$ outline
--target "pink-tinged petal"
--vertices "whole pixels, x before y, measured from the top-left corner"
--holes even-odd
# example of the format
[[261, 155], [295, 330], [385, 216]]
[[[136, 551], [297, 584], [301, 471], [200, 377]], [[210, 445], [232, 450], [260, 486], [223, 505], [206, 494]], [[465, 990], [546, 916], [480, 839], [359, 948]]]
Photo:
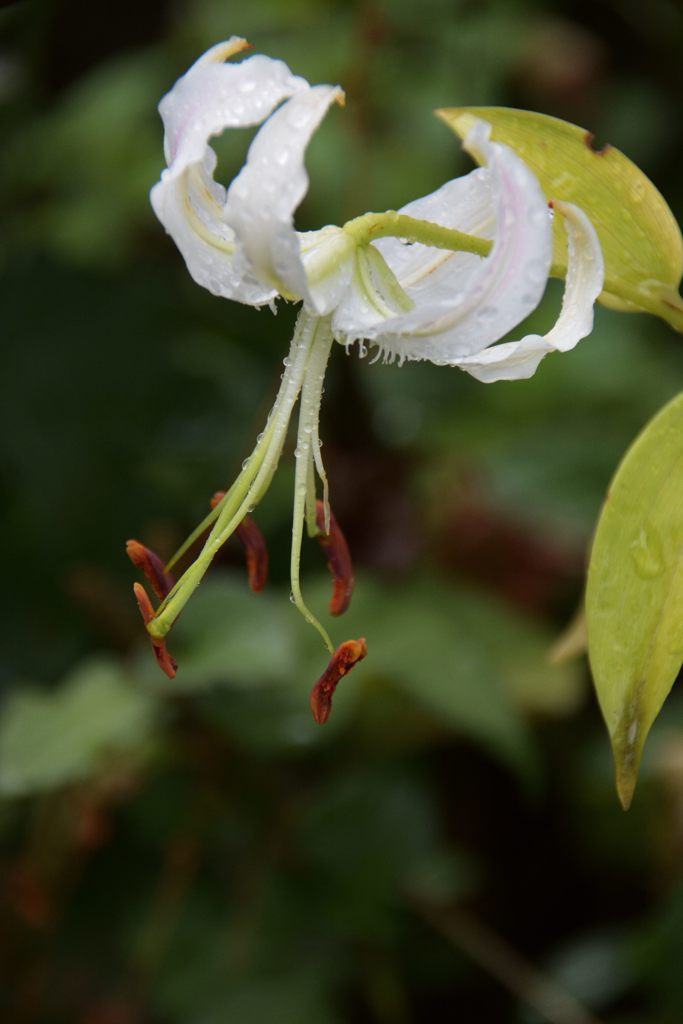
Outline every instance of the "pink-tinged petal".
[[270, 303], [277, 293], [271, 284], [258, 278], [236, 255], [237, 248], [234, 233], [224, 219], [225, 188], [212, 179], [217, 159], [208, 141], [228, 128], [255, 126], [264, 121], [280, 103], [298, 91], [309, 91], [305, 80], [293, 75], [283, 62], [258, 55], [237, 64], [222, 64], [223, 59], [247, 48], [245, 41], [236, 37], [211, 49], [196, 62], [163, 99], [159, 107], [165, 130], [164, 147], [169, 165], [151, 192], [151, 202], [156, 214], [180, 250], [195, 281], [217, 295], [255, 305]]
[[604, 264], [601, 249], [595, 230], [584, 212], [573, 204], [556, 201], [554, 207], [563, 216], [568, 238], [568, 269], [561, 311], [555, 325], [545, 336], [529, 335], [519, 340], [496, 345], [481, 352], [477, 355], [462, 358], [458, 365], [482, 382], [492, 382], [500, 380], [524, 379], [532, 376], [544, 355], [552, 351], [568, 351], [591, 332], [593, 325], [593, 307], [604, 283]]
[[478, 225], [481, 236], [495, 239], [490, 254], [485, 258], [463, 253], [446, 253], [423, 246], [403, 246], [411, 255], [401, 255], [396, 244], [376, 243], [415, 306], [411, 311], [384, 319], [370, 307], [363, 323], [356, 323], [341, 304], [333, 320], [335, 331], [348, 339], [367, 338], [390, 358], [428, 360], [443, 365], [456, 365], [463, 356], [474, 354], [505, 335], [538, 305], [546, 284], [552, 257], [551, 217], [538, 181], [520, 158], [508, 147], [489, 141], [490, 128], [482, 122], [476, 122], [466, 141], [466, 148], [488, 164], [484, 170], [451, 183], [401, 211], [420, 218], [431, 217], [440, 224], [446, 215], [449, 226], [470, 232]]
[[332, 103], [343, 101], [343, 91], [338, 87], [320, 85], [296, 94], [271, 116], [252, 143], [245, 166], [229, 187], [225, 212], [226, 221], [234, 230], [240, 245], [237, 258], [246, 270], [250, 266], [257, 277], [283, 293], [303, 300], [314, 312], [320, 312], [309, 290], [300, 250], [300, 241], [293, 227], [293, 214], [307, 191], [309, 179], [304, 164], [305, 151], [311, 137]]

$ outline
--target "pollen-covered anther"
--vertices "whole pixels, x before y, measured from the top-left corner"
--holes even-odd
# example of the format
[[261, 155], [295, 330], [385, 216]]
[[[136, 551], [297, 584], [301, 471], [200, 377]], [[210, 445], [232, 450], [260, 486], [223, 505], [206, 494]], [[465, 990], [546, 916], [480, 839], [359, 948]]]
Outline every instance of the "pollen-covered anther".
[[127, 555], [133, 564], [143, 572], [157, 597], [162, 600], [166, 597], [175, 584], [174, 577], [165, 571], [164, 563], [155, 552], [136, 540], [132, 539], [127, 541], [126, 548]]
[[[247, 515], [238, 526], [235, 531], [241, 542], [245, 551], [249, 585], [253, 592], [260, 592], [266, 585], [268, 576], [269, 562], [268, 552], [264, 536], [253, 518]], [[216, 491], [210, 502], [212, 510], [220, 503], [225, 495], [225, 491]]]
[[323, 725], [328, 721], [332, 708], [332, 698], [339, 682], [353, 667], [367, 655], [367, 645], [364, 637], [357, 640], [349, 640], [344, 642], [337, 648], [324, 672], [314, 686], [310, 696], [310, 705], [316, 724]]
[[[160, 667], [171, 680], [175, 677], [178, 665], [168, 651], [164, 640], [150, 636], [153, 652]], [[155, 618], [155, 612], [145, 588], [141, 584], [136, 582], [133, 589], [141, 615], [146, 626]]]
[[316, 537], [327, 558], [327, 564], [333, 578], [333, 594], [328, 608], [332, 615], [337, 616], [345, 612], [349, 606], [354, 587], [353, 567], [349, 548], [343, 533], [331, 511], [329, 515], [329, 533], [325, 532], [325, 504], [319, 499], [316, 503], [316, 524], [320, 532]]

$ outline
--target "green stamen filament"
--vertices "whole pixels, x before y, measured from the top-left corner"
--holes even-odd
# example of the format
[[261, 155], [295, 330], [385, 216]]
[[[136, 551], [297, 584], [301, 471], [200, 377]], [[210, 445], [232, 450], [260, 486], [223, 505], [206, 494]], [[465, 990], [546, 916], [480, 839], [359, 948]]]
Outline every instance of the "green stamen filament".
[[330, 653], [334, 653], [334, 646], [326, 630], [305, 604], [300, 589], [300, 560], [304, 521], [307, 509], [311, 510], [315, 518], [315, 491], [311, 492], [311, 486], [314, 482], [312, 472], [315, 461], [313, 451], [315, 433], [317, 443], [317, 432], [314, 428], [318, 421], [322, 393], [324, 374], [333, 341], [330, 320], [326, 318], [314, 321], [315, 339], [311, 351], [302, 389], [297, 440], [291, 556], [290, 571], [292, 600], [296, 607], [307, 621], [318, 631]]
[[287, 366], [278, 397], [261, 440], [257, 443], [252, 456], [228, 492], [208, 519], [215, 518], [215, 522], [200, 554], [180, 578], [147, 627], [151, 636], [161, 639], [165, 636], [200, 582], [216, 554], [250, 510], [259, 503], [268, 488], [280, 458], [292, 412], [306, 375], [308, 359], [316, 337], [316, 321], [302, 312], [299, 316], [290, 348]]

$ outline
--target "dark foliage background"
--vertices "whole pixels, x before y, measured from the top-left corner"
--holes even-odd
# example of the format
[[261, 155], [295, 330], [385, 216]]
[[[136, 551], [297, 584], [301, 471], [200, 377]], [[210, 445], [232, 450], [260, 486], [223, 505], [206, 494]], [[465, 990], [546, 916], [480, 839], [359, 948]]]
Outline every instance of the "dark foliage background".
[[[307, 691], [324, 666], [325, 652], [286, 600], [292, 458], [286, 456], [260, 516], [273, 562], [272, 585], [259, 597], [248, 592], [239, 549], [230, 548], [179, 624], [173, 648], [182, 668], [173, 684], [157, 674], [133, 604], [123, 542], [135, 535], [169, 555], [248, 452], [270, 406], [293, 321], [292, 309], [260, 313], [218, 300], [197, 288], [149, 209], [147, 194], [163, 164], [156, 102], [203, 48], [236, 32], [314, 82], [342, 82], [348, 108], [331, 114], [310, 149], [311, 190], [298, 216], [302, 229], [400, 205], [468, 168], [452, 135], [431, 116], [432, 107], [502, 103], [542, 110], [581, 124], [624, 150], [650, 174], [682, 219], [683, 16], [676, 0], [569, 2], [558, 0], [251, 0], [125, 0], [109, 5], [23, 0], [0, 10], [1, 188], [0, 284], [3, 334], [0, 464], [4, 547], [0, 735], [3, 1021], [48, 1024], [401, 1024], [429, 1020], [635, 1024], [674, 1024], [683, 1019], [683, 703], [675, 692], [651, 741], [634, 807], [624, 816], [614, 796], [608, 744], [582, 660], [553, 667], [547, 652], [580, 602], [587, 545], [611, 472], [638, 429], [683, 383], [682, 339], [652, 319], [598, 310], [595, 334], [570, 355], [547, 359], [530, 382], [484, 386], [460, 373], [423, 365], [381, 367], [335, 352], [325, 398], [323, 432], [336, 512], [354, 551], [359, 587], [342, 636], [367, 635], [371, 655], [341, 687], [329, 726], [315, 728], [307, 708]], [[313, 545], [303, 569], [310, 602], [324, 614], [330, 580]], [[238, 168], [248, 141], [240, 136], [220, 149], [226, 179]], [[553, 287], [534, 323], [549, 323], [560, 296]]]

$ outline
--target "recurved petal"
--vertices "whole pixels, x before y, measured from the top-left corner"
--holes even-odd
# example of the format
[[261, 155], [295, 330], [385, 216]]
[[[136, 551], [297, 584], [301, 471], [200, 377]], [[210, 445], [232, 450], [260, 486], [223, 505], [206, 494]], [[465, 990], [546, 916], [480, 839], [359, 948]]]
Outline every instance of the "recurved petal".
[[295, 95], [273, 114], [257, 135], [250, 148], [245, 166], [229, 187], [225, 212], [226, 221], [234, 230], [240, 244], [237, 258], [251, 266], [258, 277], [286, 295], [303, 299], [313, 311], [320, 312], [309, 289], [301, 257], [300, 242], [293, 226], [293, 215], [307, 190], [309, 181], [304, 162], [305, 151], [312, 135], [332, 103], [343, 101], [343, 91], [338, 87], [319, 85]]
[[226, 59], [248, 48], [249, 44], [241, 38], [233, 37], [228, 41], [213, 47], [195, 62], [161, 101], [159, 108], [165, 131], [164, 145], [167, 164], [176, 173], [181, 173], [188, 165], [202, 160], [209, 140], [227, 128], [252, 126], [262, 123], [279, 104], [299, 90], [308, 90], [308, 84], [303, 78], [294, 75], [284, 62], [258, 54], [238, 64], [223, 63]]
[[[478, 121], [468, 136], [465, 146], [488, 164], [484, 171], [466, 177], [464, 186], [453, 182], [401, 211], [421, 218], [448, 219], [448, 225], [473, 233], [471, 225], [479, 225], [483, 237], [494, 237], [491, 253], [484, 258], [462, 253], [446, 253], [422, 246], [410, 246], [410, 256], [401, 254], [396, 246], [381, 245], [388, 262], [409, 297], [414, 301], [414, 308], [407, 313], [383, 319], [369, 302], [365, 321], [360, 325], [341, 307], [334, 321], [335, 330], [350, 339], [364, 337], [378, 345], [387, 355], [407, 359], [427, 359], [439, 364], [457, 365], [463, 356], [474, 354], [505, 335], [536, 307], [545, 288], [552, 257], [551, 219], [544, 196], [534, 175], [509, 147], [489, 142], [489, 128]], [[453, 212], [443, 213], [451, 200]]]
[[228, 128], [247, 127], [261, 123], [277, 105], [298, 91], [308, 91], [306, 80], [293, 75], [283, 62], [257, 55], [239, 64], [224, 64], [222, 60], [248, 47], [244, 40], [235, 37], [209, 50], [197, 61], [162, 100], [159, 108], [164, 123], [166, 156], [169, 166], [151, 192], [151, 202], [156, 214], [180, 250], [195, 281], [215, 294], [254, 305], [269, 303], [278, 294], [271, 285], [258, 279], [244, 261], [237, 258], [234, 232], [224, 221], [225, 189], [212, 178], [217, 158], [208, 140]]
[[562, 216], [568, 239], [568, 266], [561, 313], [554, 327], [545, 337], [555, 350], [568, 351], [593, 330], [594, 305], [603, 287], [604, 281], [604, 260], [598, 236], [589, 218], [578, 206], [568, 202], [554, 201], [554, 209]]
[[561, 311], [555, 325], [545, 336], [529, 335], [519, 340], [496, 345], [475, 355], [462, 358], [458, 365], [482, 382], [503, 380], [524, 379], [532, 376], [541, 360], [549, 351], [568, 351], [591, 332], [593, 325], [593, 312], [594, 304], [603, 287], [604, 275], [604, 263], [597, 235], [590, 221], [581, 209], [572, 204], [556, 201], [554, 207], [562, 215], [568, 238], [568, 269]]

